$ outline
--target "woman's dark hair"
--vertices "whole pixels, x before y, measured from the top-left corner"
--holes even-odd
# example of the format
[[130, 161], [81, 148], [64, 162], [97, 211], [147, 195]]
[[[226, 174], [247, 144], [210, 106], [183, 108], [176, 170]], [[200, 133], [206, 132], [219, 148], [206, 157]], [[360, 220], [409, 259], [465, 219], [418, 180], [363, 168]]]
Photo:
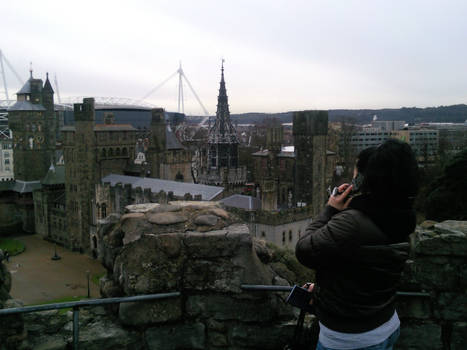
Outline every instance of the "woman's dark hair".
[[357, 169], [362, 171], [364, 178], [362, 188], [362, 192], [370, 193], [374, 198], [388, 202], [401, 201], [414, 198], [418, 191], [418, 167], [416, 159], [410, 145], [396, 139], [389, 139], [377, 147], [373, 147], [362, 151], [359, 156], [357, 163]]
[[365, 171], [370, 157], [374, 152], [376, 149], [376, 147], [370, 147], [365, 149], [360, 152], [357, 158], [356, 164], [357, 170], [359, 173], [364, 174]]

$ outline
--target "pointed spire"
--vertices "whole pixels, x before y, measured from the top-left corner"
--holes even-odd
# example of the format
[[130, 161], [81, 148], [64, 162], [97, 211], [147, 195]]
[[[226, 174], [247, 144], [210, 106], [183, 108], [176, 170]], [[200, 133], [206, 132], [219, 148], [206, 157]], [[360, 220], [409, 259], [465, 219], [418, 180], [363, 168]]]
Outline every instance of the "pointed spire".
[[216, 116], [215, 120], [212, 127], [209, 133], [209, 142], [212, 143], [238, 143], [238, 138], [237, 138], [235, 129], [232, 124], [230, 118], [230, 114], [228, 100], [225, 83], [224, 74], [224, 64], [225, 60], [222, 58], [221, 67], [221, 79], [220, 83], [217, 107]]
[[53, 93], [54, 91], [51, 84], [49, 80], [49, 75], [47, 71], [46, 76], [46, 80], [44, 84], [43, 90], [46, 91], [51, 92]]
[[49, 168], [49, 171], [55, 172], [55, 167], [53, 163], [53, 159], [51, 157], [51, 164]]
[[32, 62], [30, 62], [30, 69], [29, 67], [30, 75], [31, 80], [33, 77], [33, 73]]

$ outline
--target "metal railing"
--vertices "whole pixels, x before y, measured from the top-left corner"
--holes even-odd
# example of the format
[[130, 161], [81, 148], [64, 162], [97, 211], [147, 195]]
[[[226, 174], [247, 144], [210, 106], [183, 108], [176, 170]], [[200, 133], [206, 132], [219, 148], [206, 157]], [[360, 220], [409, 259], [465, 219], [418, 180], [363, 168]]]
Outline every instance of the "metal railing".
[[179, 292], [172, 292], [170, 293], [164, 293], [144, 295], [126, 297], [122, 297], [98, 299], [83, 300], [74, 302], [68, 302], [29, 306], [4, 309], [0, 309], [0, 316], [33, 312], [62, 309], [71, 308], [73, 309], [73, 350], [79, 350], [79, 310], [81, 307], [106, 305], [120, 303], [145, 301], [178, 297], [182, 294]]
[[[293, 286], [284, 286], [262, 285], [249, 285], [243, 284], [242, 286], [241, 284], [241, 289], [249, 291], [259, 291], [280, 292], [290, 292], [293, 288]], [[397, 291], [395, 296], [403, 296], [426, 297], [431, 297], [430, 293], [424, 292], [411, 292]]]
[[[79, 309], [83, 307], [92, 306], [97, 306], [130, 302], [137, 302], [161, 299], [175, 298], [181, 296], [181, 292], [171, 292], [169, 293], [164, 293], [144, 295], [135, 296], [97, 299], [84, 300], [73, 302], [68, 302], [29, 306], [4, 309], [0, 309], [0, 316], [52, 310], [72, 308], [73, 312], [73, 350], [79, 350]], [[290, 292], [293, 287], [291, 286], [267, 285], [251, 285], [243, 284], [240, 289], [247, 291], [285, 292]], [[398, 296], [430, 297], [430, 294], [425, 292], [396, 292], [397, 297]]]

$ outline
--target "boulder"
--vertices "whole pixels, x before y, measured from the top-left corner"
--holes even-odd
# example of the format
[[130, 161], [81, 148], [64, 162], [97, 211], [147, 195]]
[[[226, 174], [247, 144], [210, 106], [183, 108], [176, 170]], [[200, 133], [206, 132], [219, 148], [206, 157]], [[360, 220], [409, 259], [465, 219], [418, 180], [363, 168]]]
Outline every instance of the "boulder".
[[215, 226], [216, 225], [218, 221], [218, 217], [215, 215], [199, 215], [194, 219], [194, 223], [197, 225], [211, 226]]
[[161, 213], [157, 213], [148, 215], [148, 221], [151, 223], [161, 225], [169, 225], [181, 223], [185, 222], [189, 219], [185, 216], [177, 213], [171, 212], [163, 212]]
[[145, 203], [143, 204], [139, 204], [129, 205], [125, 207], [125, 211], [129, 213], [145, 213], [149, 211], [153, 210], [161, 206], [157, 203]]
[[162, 349], [167, 350], [190, 349], [197, 349], [202, 350], [206, 349], [205, 342], [205, 328], [204, 323], [196, 322], [194, 323], [171, 325], [167, 325], [148, 329], [145, 333], [145, 339], [149, 350], [160, 350]]
[[121, 221], [121, 229], [123, 233], [123, 245], [125, 245], [136, 240], [140, 238], [143, 234], [151, 232], [152, 226], [145, 218], [144, 213], [130, 213], [122, 216]]
[[180, 319], [182, 314], [182, 307], [181, 298], [169, 299], [157, 300], [149, 302], [141, 302], [121, 303], [119, 307], [119, 318], [122, 324], [130, 326], [146, 326], [157, 323], [172, 322]]
[[420, 255], [441, 255], [450, 256], [467, 257], [467, 221], [458, 221], [448, 220], [434, 225], [434, 231], [418, 230], [416, 233], [414, 245], [415, 252]]

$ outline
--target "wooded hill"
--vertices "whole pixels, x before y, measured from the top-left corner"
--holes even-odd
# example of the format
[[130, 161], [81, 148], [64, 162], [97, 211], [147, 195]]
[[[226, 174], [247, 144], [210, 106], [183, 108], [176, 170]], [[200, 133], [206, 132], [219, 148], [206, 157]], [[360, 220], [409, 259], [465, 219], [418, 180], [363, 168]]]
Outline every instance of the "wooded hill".
[[[462, 123], [467, 120], [467, 104], [459, 104], [459, 105], [419, 108], [413, 107], [409, 108], [405, 107], [397, 109], [360, 109], [358, 110], [344, 109], [329, 110], [329, 121], [339, 121], [345, 118], [351, 118], [360, 124], [365, 124], [371, 122], [375, 114], [380, 121], [385, 120], [403, 120], [409, 123], [432, 122], [449, 122]], [[293, 112], [284, 112], [282, 113], [254, 113], [232, 114], [231, 118], [234, 123], [244, 124], [253, 123], [260, 123], [264, 120], [270, 118], [276, 118], [283, 122], [292, 122], [292, 118]]]

